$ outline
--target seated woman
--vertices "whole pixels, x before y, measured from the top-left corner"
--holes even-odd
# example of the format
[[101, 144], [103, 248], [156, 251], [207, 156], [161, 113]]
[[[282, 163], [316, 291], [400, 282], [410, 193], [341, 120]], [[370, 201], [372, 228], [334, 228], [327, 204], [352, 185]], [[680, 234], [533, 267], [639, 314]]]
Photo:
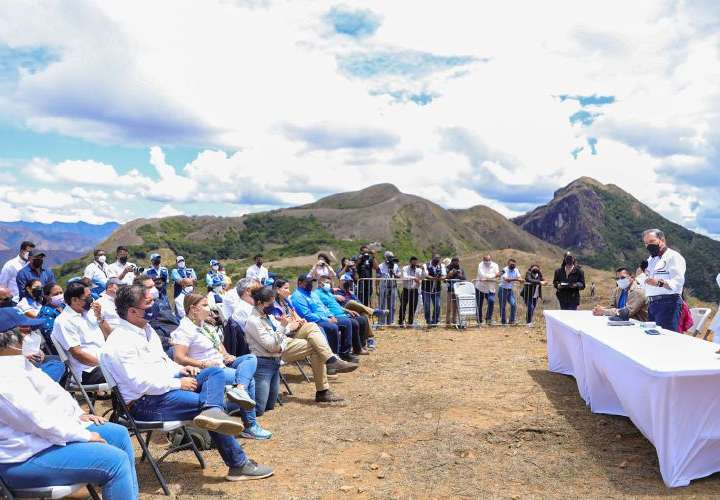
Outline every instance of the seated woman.
[[202, 369], [218, 366], [224, 369], [227, 387], [227, 398], [241, 407], [241, 415], [245, 424], [245, 429], [240, 436], [251, 439], [271, 439], [272, 433], [264, 429], [256, 422], [255, 385], [254, 377], [257, 365], [257, 358], [252, 354], [236, 357], [228, 354], [223, 345], [221, 336], [217, 328], [206, 323], [211, 314], [207, 298], [200, 294], [190, 293], [185, 296], [183, 305], [186, 315], [182, 319], [178, 328], [172, 332], [171, 337], [174, 347], [174, 361], [183, 366], [193, 366]]
[[53, 329], [55, 320], [60, 314], [65, 307], [64, 296], [64, 292], [61, 286], [55, 283], [50, 283], [43, 288], [43, 304], [37, 316], [38, 319], [43, 319], [44, 323], [40, 328], [41, 333], [45, 339], [47, 348], [51, 353], [56, 354], [55, 348], [51, 341], [51, 336]]
[[43, 292], [42, 283], [39, 279], [33, 279], [27, 283], [25, 290], [26, 294], [19, 302], [16, 308], [23, 314], [31, 318], [37, 317], [42, 307]]
[[100, 485], [104, 499], [137, 499], [139, 495], [134, 452], [127, 429], [120, 425], [109, 423], [102, 417], [84, 414], [73, 397], [21, 356], [23, 338], [17, 327], [39, 327], [42, 322], [19, 315], [14, 309], [6, 308], [0, 311], [0, 367], [4, 376], [0, 378], [0, 475], [10, 488], [31, 488], [85, 483]]

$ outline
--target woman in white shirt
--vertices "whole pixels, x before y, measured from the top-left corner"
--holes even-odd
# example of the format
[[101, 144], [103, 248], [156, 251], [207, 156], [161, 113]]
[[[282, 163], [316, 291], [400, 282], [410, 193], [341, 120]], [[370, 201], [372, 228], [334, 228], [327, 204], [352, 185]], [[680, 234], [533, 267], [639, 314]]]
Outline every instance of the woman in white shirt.
[[41, 321], [27, 319], [10, 308], [0, 311], [0, 364], [0, 370], [4, 376], [0, 378], [0, 475], [10, 488], [27, 488], [84, 483], [101, 485], [103, 499], [138, 499], [139, 493], [135, 465], [134, 451], [126, 427], [109, 423], [102, 417], [84, 414], [73, 397], [41, 371], [28, 363], [22, 355], [22, 334], [17, 330], [17, 326], [38, 326]]
[[16, 307], [19, 311], [29, 317], [33, 318], [37, 317], [42, 307], [43, 292], [41, 280], [33, 279], [27, 283], [25, 290], [26, 296], [22, 298]]
[[271, 439], [272, 433], [264, 429], [256, 422], [255, 384], [254, 379], [257, 363], [256, 357], [252, 354], [236, 357], [228, 353], [223, 346], [221, 335], [217, 328], [205, 322], [211, 316], [207, 298], [199, 294], [192, 293], [185, 295], [183, 306], [187, 314], [181, 319], [179, 327], [171, 333], [174, 350], [174, 361], [182, 366], [193, 366], [202, 369], [217, 367], [223, 368], [227, 385], [226, 396], [241, 407], [241, 415], [245, 424], [245, 429], [240, 436], [252, 439]]

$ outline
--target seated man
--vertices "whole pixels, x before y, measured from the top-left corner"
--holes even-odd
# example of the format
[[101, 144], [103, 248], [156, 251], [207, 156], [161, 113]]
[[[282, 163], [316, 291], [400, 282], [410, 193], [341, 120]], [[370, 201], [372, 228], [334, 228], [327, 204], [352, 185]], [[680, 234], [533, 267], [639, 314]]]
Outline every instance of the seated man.
[[312, 292], [336, 318], [348, 319], [352, 324], [352, 336], [353, 353], [357, 355], [367, 355], [369, 352], [366, 347], [370, 329], [368, 318], [360, 313], [341, 305], [336, 298], [333, 291], [331, 281], [329, 277], [321, 277], [318, 283], [317, 289]]
[[234, 289], [238, 298], [233, 307], [232, 319], [244, 330], [248, 319], [254, 306], [254, 302], [251, 295], [252, 291], [262, 286], [258, 281], [252, 278], [241, 278]]
[[23, 337], [16, 329], [38, 327], [44, 321], [30, 319], [10, 309], [3, 309], [0, 313], [0, 371], [4, 374], [0, 379], [0, 476], [10, 488], [32, 488], [81, 483], [101, 485], [103, 498], [120, 498], [137, 499], [139, 495], [134, 452], [127, 429], [120, 425], [109, 423], [102, 417], [84, 414], [73, 397], [21, 356]]
[[105, 381], [99, 366], [99, 359], [100, 351], [104, 347], [106, 338], [101, 329], [102, 324], [107, 327], [107, 321], [103, 319], [101, 307], [96, 307], [91, 311], [93, 302], [89, 288], [80, 282], [73, 282], [68, 285], [64, 293], [65, 307], [55, 320], [51, 336], [69, 355], [69, 361], [70, 365], [76, 373], [81, 373], [81, 383], [86, 384], [99, 384]]
[[141, 284], [154, 300], [152, 308], [148, 313], [148, 320], [151, 326], [159, 336], [164, 350], [168, 351], [172, 345], [170, 338], [172, 333], [179, 325], [179, 320], [168, 304], [166, 297], [162, 297], [159, 290], [156, 285], [156, 281], [145, 276], [139, 276], [133, 284]]
[[628, 314], [627, 317], [641, 321], [648, 321], [648, 310], [646, 296], [643, 289], [637, 283], [634, 276], [630, 273], [628, 269], [623, 267], [616, 270], [617, 287], [612, 292], [610, 307], [605, 308], [597, 304], [593, 310], [593, 314], [597, 316], [615, 316]]
[[95, 301], [91, 307], [100, 307], [100, 314], [102, 322], [106, 323], [109, 328], [107, 335], [116, 327], [119, 325], [119, 317], [116, 310], [115, 303], [115, 298], [118, 288], [122, 283], [120, 279], [116, 277], [110, 277], [106, 282], [106, 288], [97, 301]]
[[353, 326], [349, 318], [336, 318], [316, 295], [312, 292], [315, 279], [305, 274], [300, 274], [298, 278], [298, 284], [296, 289], [290, 297], [290, 302], [299, 316], [309, 322], [317, 323], [323, 330], [333, 352], [345, 361], [358, 364], [359, 358], [351, 353], [353, 332]]
[[242, 420], [228, 415], [225, 410], [225, 375], [222, 368], [215, 366], [199, 371], [196, 367], [178, 365], [165, 354], [158, 337], [146, 318], [155, 301], [143, 285], [133, 285], [119, 289], [116, 299], [117, 312], [121, 319], [121, 323], [109, 338], [103, 352], [103, 365], [115, 378], [118, 389], [127, 403], [134, 418], [155, 421], [192, 420], [196, 426], [210, 431], [210, 436], [229, 469], [226, 480], [235, 481], [266, 478], [273, 474], [272, 469], [262, 466], [247, 458], [236, 438], [244, 429]]

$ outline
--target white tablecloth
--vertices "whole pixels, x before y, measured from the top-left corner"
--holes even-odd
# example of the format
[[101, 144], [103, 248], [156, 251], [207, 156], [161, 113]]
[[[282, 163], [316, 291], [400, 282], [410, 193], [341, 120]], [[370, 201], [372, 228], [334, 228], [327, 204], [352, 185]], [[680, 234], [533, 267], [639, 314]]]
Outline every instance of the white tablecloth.
[[588, 311], [546, 311], [549, 371], [575, 376], [581, 396], [594, 412], [627, 416], [656, 448], [661, 472], [665, 484], [672, 487], [688, 485], [690, 481], [720, 471], [720, 364], [720, 355], [715, 354], [716, 345], [696, 338], [664, 330], [659, 336], [646, 335], [642, 328], [607, 326], [607, 318], [595, 317]]

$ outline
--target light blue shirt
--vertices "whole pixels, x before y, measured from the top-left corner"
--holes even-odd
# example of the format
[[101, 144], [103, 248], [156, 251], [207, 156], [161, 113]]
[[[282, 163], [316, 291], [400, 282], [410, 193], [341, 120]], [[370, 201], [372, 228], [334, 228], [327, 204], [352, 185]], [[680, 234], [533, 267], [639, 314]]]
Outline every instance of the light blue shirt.
[[503, 273], [500, 279], [500, 287], [506, 289], [513, 289], [513, 282], [507, 282], [504, 280], [505, 278], [510, 279], [517, 279], [521, 277], [520, 272], [517, 267], [512, 270], [508, 267], [503, 268]]

